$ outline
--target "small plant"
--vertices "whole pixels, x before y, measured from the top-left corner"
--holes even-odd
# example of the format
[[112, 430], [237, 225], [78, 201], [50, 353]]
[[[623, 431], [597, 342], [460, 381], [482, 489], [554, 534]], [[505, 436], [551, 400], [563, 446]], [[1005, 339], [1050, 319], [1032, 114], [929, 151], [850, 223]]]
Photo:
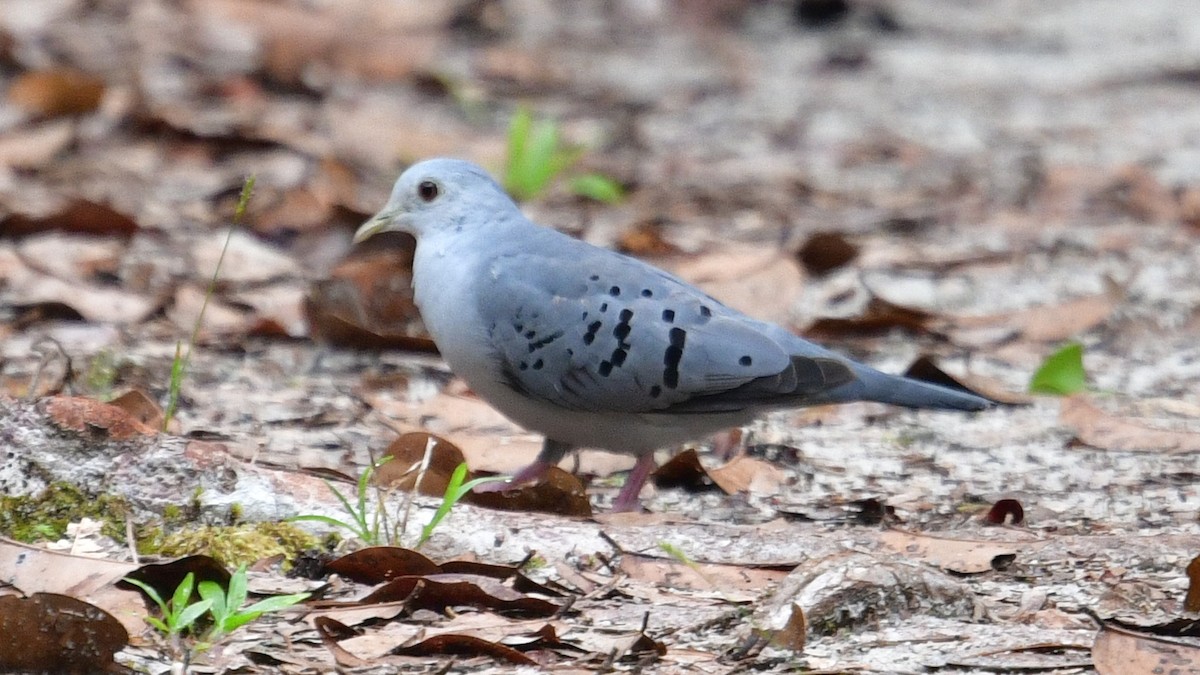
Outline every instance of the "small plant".
[[203, 602], [209, 603], [208, 611], [214, 622], [205, 635], [205, 640], [210, 643], [217, 641], [242, 626], [255, 620], [265, 613], [280, 611], [309, 598], [310, 593], [271, 596], [244, 608], [242, 606], [247, 598], [247, 577], [246, 568], [243, 564], [231, 576], [227, 590], [222, 588], [218, 583], [211, 581], [200, 582], [198, 590]]
[[463, 484], [468, 472], [468, 467], [466, 463], [460, 463], [453, 472], [443, 495], [443, 500], [430, 522], [424, 527], [415, 548], [419, 548], [427, 542], [436, 528], [445, 517], [462, 498], [477, 486], [485, 483], [506, 481], [510, 477], [504, 476], [492, 476], [477, 478]]
[[[530, 110], [522, 105], [513, 116], [508, 131], [507, 158], [504, 173], [504, 187], [517, 201], [526, 201], [534, 199], [543, 193], [553, 181], [577, 162], [585, 150], [582, 146], [566, 145], [562, 142], [558, 125], [551, 120], [535, 120]], [[624, 197], [620, 185], [607, 176], [591, 173], [575, 177], [571, 183], [571, 190], [579, 195], [607, 203], [617, 203]]]
[[208, 611], [213, 603], [209, 599], [191, 603], [194, 585], [194, 574], [189, 572], [176, 588], [170, 601], [165, 601], [153, 587], [137, 579], [126, 577], [125, 581], [138, 587], [157, 604], [162, 614], [162, 618], [147, 616], [145, 620], [156, 629], [177, 643], [182, 634], [190, 629], [194, 623]]
[[[189, 572], [176, 588], [170, 601], [165, 601], [153, 587], [139, 580], [127, 577], [124, 580], [138, 587], [157, 604], [163, 617], [146, 616], [145, 621], [172, 640], [173, 647], [186, 654], [193, 648], [202, 651], [243, 625], [255, 620], [265, 613], [279, 611], [292, 606], [309, 597], [308, 593], [272, 596], [242, 609], [247, 597], [247, 573], [244, 564], [230, 578], [227, 590], [214, 581], [202, 581], [196, 589], [193, 573]], [[211, 625], [197, 637], [193, 627], [206, 613], [211, 619]], [[196, 639], [190, 644], [184, 644], [181, 639], [186, 631]], [[194, 587], [200, 595], [200, 600], [192, 602]]]
[[1086, 386], [1086, 375], [1083, 364], [1083, 346], [1076, 341], [1064, 346], [1044, 360], [1031, 379], [1029, 391], [1034, 393], [1065, 396], [1084, 390]]
[[384, 542], [381, 534], [386, 535], [386, 528], [383, 523], [385, 519], [381, 493], [377, 491], [379, 506], [372, 517], [367, 504], [371, 477], [380, 466], [392, 460], [392, 456], [386, 456], [367, 466], [359, 476], [356, 486], [356, 500], [353, 504], [328, 480], [324, 481], [349, 515], [352, 521], [347, 521], [329, 516], [316, 514], [304, 514], [288, 519], [293, 522], [300, 521], [319, 522], [349, 530], [354, 535], [369, 545], [374, 546]]
[[168, 385], [168, 401], [164, 412], [162, 430], [166, 432], [177, 410], [183, 381], [185, 377], [193, 349], [197, 341], [207, 306], [215, 290], [221, 267], [235, 228], [240, 224], [253, 191], [256, 180], [256, 176], [252, 175], [245, 179], [224, 244], [222, 249], [189, 338], [186, 353], [181, 342], [177, 342]]

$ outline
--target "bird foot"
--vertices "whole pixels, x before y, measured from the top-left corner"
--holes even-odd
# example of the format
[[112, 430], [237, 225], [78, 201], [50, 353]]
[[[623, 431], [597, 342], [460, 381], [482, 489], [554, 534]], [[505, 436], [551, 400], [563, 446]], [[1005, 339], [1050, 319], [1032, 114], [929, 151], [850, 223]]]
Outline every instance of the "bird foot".
[[479, 493], [486, 493], [503, 492], [516, 489], [526, 483], [534, 482], [542, 478], [552, 465], [541, 461], [537, 460], [517, 472], [506, 482], [490, 482], [476, 486], [473, 491]]

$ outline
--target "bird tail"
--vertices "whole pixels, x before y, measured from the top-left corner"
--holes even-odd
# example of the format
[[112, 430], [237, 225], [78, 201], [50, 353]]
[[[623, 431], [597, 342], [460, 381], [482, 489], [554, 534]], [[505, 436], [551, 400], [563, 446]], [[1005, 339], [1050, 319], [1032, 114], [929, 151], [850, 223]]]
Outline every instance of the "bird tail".
[[891, 375], [865, 367], [854, 368], [857, 379], [830, 392], [830, 397], [837, 401], [868, 400], [904, 407], [949, 410], [976, 411], [994, 407], [994, 402], [966, 391], [895, 375]]

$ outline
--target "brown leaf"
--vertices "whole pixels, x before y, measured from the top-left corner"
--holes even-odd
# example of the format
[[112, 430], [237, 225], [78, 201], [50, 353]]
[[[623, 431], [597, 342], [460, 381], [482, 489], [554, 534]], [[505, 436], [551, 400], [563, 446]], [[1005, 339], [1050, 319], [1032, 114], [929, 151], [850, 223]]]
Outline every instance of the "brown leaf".
[[440, 573], [439, 566], [423, 555], [410, 549], [388, 546], [375, 546], [355, 551], [327, 564], [325, 570], [356, 582], [374, 585], [400, 576], [421, 576]]
[[364, 605], [403, 601], [412, 609], [425, 609], [437, 612], [456, 606], [468, 606], [488, 609], [508, 615], [545, 617], [553, 615], [559, 610], [559, 606], [547, 600], [524, 595], [484, 577], [474, 577], [467, 575], [436, 574], [417, 577], [401, 577], [388, 582], [360, 600], [358, 604]]
[[109, 437], [115, 440], [125, 440], [141, 435], [152, 435], [157, 433], [157, 429], [150, 427], [120, 407], [81, 397], [56, 396], [47, 400], [42, 404], [46, 413], [60, 427], [74, 431], [91, 433], [106, 432]]
[[345, 348], [379, 349], [400, 348], [430, 352], [436, 350], [421, 320], [413, 299], [411, 266], [415, 241], [408, 235], [397, 235], [374, 247], [362, 246], [354, 248], [348, 257], [332, 270], [328, 279], [314, 282], [304, 303], [304, 310], [312, 336], [319, 342]]
[[1176, 431], [1151, 427], [1140, 418], [1122, 417], [1113, 415], [1096, 406], [1086, 395], [1075, 395], [1062, 399], [1059, 417], [1062, 423], [1073, 430], [1080, 441], [1090, 446], [1103, 449], [1133, 452], [1159, 452], [1165, 454], [1180, 454], [1200, 451], [1200, 433], [1187, 431]]
[[439, 497], [445, 494], [451, 477], [456, 468], [465, 461], [462, 451], [447, 440], [425, 432], [410, 432], [402, 435], [390, 444], [382, 455], [394, 458], [375, 470], [372, 479], [375, 484], [410, 491], [418, 475], [416, 468], [423, 460], [428, 445], [432, 440], [430, 463], [421, 479], [420, 493], [429, 496]]
[[673, 255], [680, 253], [678, 248], [663, 238], [661, 230], [654, 222], [643, 222], [622, 233], [615, 245], [617, 249], [627, 254], [640, 257], [661, 257]]
[[1099, 675], [1127, 675], [1135, 673], [1169, 673], [1183, 675], [1200, 675], [1200, 648], [1195, 646], [1106, 624], [1097, 635], [1092, 650], [1093, 665]]
[[17, 76], [9, 87], [7, 96], [10, 102], [39, 116], [50, 117], [88, 113], [97, 108], [105, 92], [105, 83], [101, 79], [75, 69], [62, 68], [58, 69], [26, 72]]
[[713, 482], [727, 494], [731, 495], [743, 492], [753, 492], [757, 494], [775, 494], [786, 480], [786, 474], [777, 467], [766, 461], [744, 455], [740, 455], [720, 466], [712, 468], [707, 471]]
[[797, 252], [797, 257], [808, 273], [815, 275], [823, 275], [848, 264], [858, 257], [860, 251], [859, 247], [849, 241], [841, 233], [833, 232], [819, 232], [811, 235]]
[[56, 212], [46, 215], [32, 216], [15, 213], [0, 222], [0, 230], [7, 235], [15, 237], [50, 231], [58, 231], [93, 235], [130, 237], [138, 231], [138, 225], [132, 218], [113, 209], [106, 205], [86, 200], [73, 200]]
[[896, 304], [873, 295], [861, 315], [850, 318], [828, 318], [818, 319], [804, 330], [805, 335], [823, 339], [841, 339], [849, 337], [871, 337], [885, 334], [896, 329], [902, 329], [918, 335], [939, 334], [935, 327], [937, 317], [932, 313], [919, 309]]
[[471, 492], [464, 496], [463, 501], [472, 504], [498, 510], [548, 513], [567, 516], [586, 518], [592, 516], [592, 509], [583, 484], [577, 477], [557, 467], [551, 467], [537, 484], [522, 486], [500, 492]]
[[110, 401], [109, 404], [120, 408], [147, 427], [154, 429], [161, 429], [164, 421], [164, 413], [159, 405], [140, 389], [133, 389]]
[[919, 559], [947, 570], [961, 574], [973, 574], [994, 571], [1010, 564], [1021, 548], [1033, 545], [1026, 543], [1019, 545], [997, 542], [954, 539], [914, 534], [894, 530], [883, 533], [880, 538], [881, 543], [891, 549], [908, 557]]
[[448, 633], [432, 637], [414, 644], [397, 647], [391, 653], [399, 655], [418, 656], [457, 655], [474, 656], [481, 655], [520, 665], [538, 665], [535, 661], [517, 650], [502, 644], [485, 640], [474, 636]]
[[1196, 556], [1189, 564], [1186, 570], [1189, 581], [1188, 589], [1185, 601], [1185, 610], [1189, 612], [1200, 612], [1200, 556]]
[[10, 595], [0, 597], [0, 645], [0, 669], [6, 672], [105, 672], [114, 666], [113, 655], [127, 645], [129, 637], [124, 627], [108, 613], [95, 606], [72, 597], [48, 593], [38, 593], [25, 598]]
[[996, 502], [988, 511], [985, 517], [986, 522], [997, 525], [1007, 524], [1016, 525], [1021, 525], [1024, 521], [1024, 509], [1018, 500], [1014, 499], [1001, 499]]

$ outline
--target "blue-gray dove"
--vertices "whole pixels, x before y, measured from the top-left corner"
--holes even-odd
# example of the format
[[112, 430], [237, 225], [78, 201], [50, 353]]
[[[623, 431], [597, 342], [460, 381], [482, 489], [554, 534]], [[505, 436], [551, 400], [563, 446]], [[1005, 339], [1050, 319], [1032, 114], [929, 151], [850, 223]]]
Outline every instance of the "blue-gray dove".
[[511, 485], [535, 480], [574, 448], [596, 448], [636, 455], [636, 464], [614, 503], [614, 511], [636, 508], [640, 490], [654, 467], [654, 451], [745, 424], [768, 410], [864, 400], [909, 407], [978, 411], [992, 403], [973, 394], [877, 371], [798, 337], [782, 327], [754, 319], [728, 307], [683, 280], [639, 260], [586, 243], [528, 220], [505, 192], [483, 169], [465, 160], [433, 159], [414, 164], [400, 175], [384, 208], [356, 231], [356, 243], [382, 231], [408, 231], [417, 241], [413, 270], [413, 293], [424, 322], [447, 363], [476, 393], [517, 424], [545, 435], [544, 446], [535, 461], [514, 476]]

